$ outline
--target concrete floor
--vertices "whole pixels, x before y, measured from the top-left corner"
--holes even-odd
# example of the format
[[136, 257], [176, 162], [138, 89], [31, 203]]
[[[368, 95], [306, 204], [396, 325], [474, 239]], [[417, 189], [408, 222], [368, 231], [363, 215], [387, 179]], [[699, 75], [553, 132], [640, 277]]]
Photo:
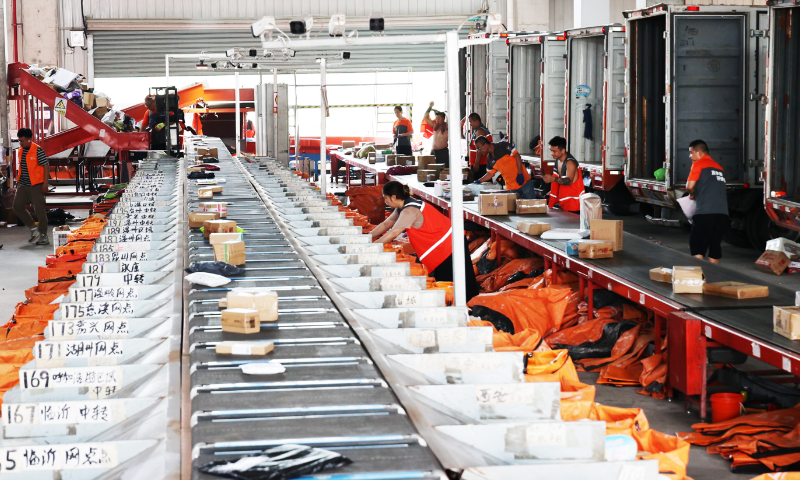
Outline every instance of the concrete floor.
[[24, 290], [33, 287], [37, 284], [38, 277], [37, 266], [44, 266], [46, 255], [53, 254], [54, 250], [52, 245], [40, 246], [29, 244], [30, 230], [24, 226], [20, 227], [15, 226], [6, 228], [0, 228], [0, 244], [4, 244], [0, 252], [0, 324], [3, 324], [11, 318], [16, 304], [25, 300]]

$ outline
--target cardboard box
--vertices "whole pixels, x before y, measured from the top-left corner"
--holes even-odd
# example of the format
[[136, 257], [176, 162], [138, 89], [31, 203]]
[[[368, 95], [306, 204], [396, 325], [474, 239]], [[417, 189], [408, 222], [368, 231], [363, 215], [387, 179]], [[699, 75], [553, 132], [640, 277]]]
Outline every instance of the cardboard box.
[[779, 275], [783, 273], [789, 265], [790, 261], [789, 257], [783, 252], [768, 250], [766, 250], [755, 263], [758, 270]]
[[274, 347], [274, 342], [237, 342], [227, 341], [218, 343], [215, 347], [215, 352], [218, 354], [233, 355], [247, 355], [258, 356], [265, 355], [273, 351]]
[[189, 212], [189, 228], [199, 228], [204, 226], [204, 221], [216, 220], [220, 218], [220, 214], [215, 212]]
[[590, 237], [593, 240], [608, 240], [614, 242], [614, 251], [619, 251], [623, 250], [623, 222], [620, 220], [607, 220], [595, 219], [591, 222]]
[[255, 292], [244, 292], [232, 291], [227, 294], [226, 302], [227, 308], [248, 308], [257, 310], [259, 313], [259, 321], [276, 321], [278, 318], [278, 310], [279, 298], [276, 292], [267, 290]]
[[592, 259], [613, 258], [614, 247], [614, 243], [610, 241], [598, 240], [581, 241], [578, 245], [579, 258]]
[[[216, 219], [208, 222], [208, 229], [203, 228], [210, 233], [237, 233], [237, 226], [236, 221], [230, 220]], [[204, 225], [205, 228], [205, 222]]]
[[209, 238], [209, 243], [213, 246], [217, 246], [229, 241], [242, 241], [242, 234], [237, 232], [227, 233], [219, 233], [211, 232]]
[[209, 199], [213, 198], [214, 193], [212, 187], [204, 187], [198, 189], [198, 198], [201, 199]]
[[800, 256], [800, 244], [781, 237], [771, 240], [767, 242], [765, 250], [784, 252], [792, 261], [797, 260]]
[[204, 172], [205, 170], [205, 168], [204, 167], [196, 166], [191, 166], [193, 167], [189, 167], [187, 171], [190, 173], [193, 172]]
[[793, 261], [789, 264], [788, 268], [787, 273], [792, 274], [800, 272], [800, 262]]
[[672, 284], [674, 293], [693, 293], [702, 294], [705, 281], [705, 277], [701, 267], [679, 266], [674, 266], [672, 275], [673, 279]]
[[537, 236], [542, 234], [542, 233], [551, 229], [551, 225], [549, 223], [534, 221], [521, 221], [517, 223], [517, 228], [520, 232], [525, 234]]
[[342, 141], [342, 148], [344, 149], [351, 148], [355, 148], [355, 141]]
[[202, 156], [203, 157], [209, 157], [218, 158], [218, 149], [216, 148], [198, 148], [197, 151], [198, 155]]
[[800, 307], [790, 306], [781, 307], [776, 305], [773, 309], [773, 327], [774, 332], [779, 334], [792, 340], [796, 340], [800, 339]]
[[395, 157], [395, 164], [399, 166], [404, 166], [408, 165], [407, 161], [408, 157], [399, 155]]
[[368, 155], [368, 163], [371, 164], [376, 164], [377, 159], [376, 154], [375, 152], [370, 152]]
[[509, 211], [508, 199], [506, 195], [502, 194], [497, 195], [493, 194], [481, 194], [479, 197], [479, 215], [508, 215]]
[[726, 282], [706, 283], [703, 290], [705, 294], [725, 297], [730, 298], [741, 299], [769, 297], [769, 288], [765, 286], [730, 281]]
[[516, 213], [521, 215], [530, 214], [548, 214], [548, 209], [547, 200], [541, 199], [526, 200], [524, 199], [516, 199]]
[[222, 193], [223, 191], [223, 186], [219, 185], [215, 185], [207, 188], [210, 188], [213, 194]]
[[109, 110], [107, 107], [102, 107], [98, 106], [88, 113], [92, 114], [95, 118], [102, 119]]
[[428, 176], [432, 176], [433, 180], [430, 181], [435, 181], [436, 177], [436, 172], [435, 170], [423, 169], [419, 169], [418, 167], [417, 173], [417, 177], [419, 182], [427, 182], [429, 181]]
[[97, 108], [103, 108], [103, 107], [107, 109], [111, 107], [111, 105], [108, 98], [106, 97], [95, 97], [94, 102]]
[[390, 155], [386, 155], [385, 160], [385, 164], [386, 162], [387, 166], [392, 166], [396, 165], [396, 161], [397, 155], [391, 154]]
[[82, 93], [83, 104], [83, 108], [88, 111], [96, 108], [95, 97], [93, 93], [87, 92]]
[[427, 170], [428, 170], [428, 166], [433, 163], [435, 163], [435, 156], [431, 155], [421, 155], [417, 157], [418, 164], [420, 169]]
[[445, 164], [430, 163], [426, 166], [428, 170], [435, 170], [437, 175], [437, 177], [444, 168], [445, 168]]
[[662, 267], [658, 267], [650, 270], [649, 272], [651, 280], [656, 281], [667, 283], [672, 283], [673, 278], [672, 277], [673, 270], [669, 268]]
[[227, 240], [222, 242], [216, 241], [218, 236], [240, 235], [238, 234], [227, 234], [211, 233], [210, 242], [213, 246], [215, 260], [224, 262], [236, 266], [246, 264], [245, 244], [243, 241], [235, 239]]
[[256, 309], [237, 308], [229, 309], [221, 311], [221, 323], [223, 332], [246, 334], [251, 334], [260, 332], [260, 322], [258, 318], [259, 313]]
[[227, 218], [227, 202], [200, 202], [199, 207], [203, 212], [207, 212], [218, 213], [220, 218]]

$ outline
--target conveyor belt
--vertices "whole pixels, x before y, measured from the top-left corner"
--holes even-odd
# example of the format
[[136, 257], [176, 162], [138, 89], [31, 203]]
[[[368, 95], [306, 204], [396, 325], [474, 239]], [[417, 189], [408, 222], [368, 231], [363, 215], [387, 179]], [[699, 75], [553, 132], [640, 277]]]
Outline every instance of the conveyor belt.
[[[441, 467], [421, 439], [359, 340], [283, 233], [243, 172], [217, 140], [208, 139], [221, 153], [216, 179], [225, 179], [222, 194], [214, 194], [213, 202], [228, 202], [227, 218], [237, 222], [237, 226], [245, 230], [246, 262], [243, 273], [235, 275], [229, 284], [214, 289], [192, 284], [185, 300], [188, 319], [191, 368], [193, 465], [286, 443], [299, 443], [338, 449], [354, 461], [351, 465], [338, 470], [336, 474], [390, 472], [393, 478], [437, 478]], [[230, 289], [254, 287], [275, 290], [279, 298], [279, 321], [262, 323], [260, 332], [249, 335], [221, 332], [219, 300], [225, 297]], [[238, 340], [251, 342], [272, 341], [275, 349], [266, 358], [241, 355], [218, 355], [214, 348], [218, 342]], [[199, 231], [189, 230], [188, 261], [213, 261], [213, 251]], [[287, 371], [276, 375], [245, 375], [239, 367], [243, 363], [273, 361], [281, 362]], [[196, 187], [189, 180], [189, 211], [197, 208]], [[208, 477], [193, 471], [193, 479], [204, 479]], [[258, 165], [250, 164], [247, 169], [258, 172]]]

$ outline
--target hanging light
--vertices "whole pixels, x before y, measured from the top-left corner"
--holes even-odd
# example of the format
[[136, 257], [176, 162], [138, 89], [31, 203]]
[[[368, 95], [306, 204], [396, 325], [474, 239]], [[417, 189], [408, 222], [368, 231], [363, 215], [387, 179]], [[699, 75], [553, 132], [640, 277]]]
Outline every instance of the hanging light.
[[209, 68], [209, 66], [204, 63], [204, 60], [200, 60], [199, 63], [196, 64], [196, 68], [199, 69], [204, 70]]

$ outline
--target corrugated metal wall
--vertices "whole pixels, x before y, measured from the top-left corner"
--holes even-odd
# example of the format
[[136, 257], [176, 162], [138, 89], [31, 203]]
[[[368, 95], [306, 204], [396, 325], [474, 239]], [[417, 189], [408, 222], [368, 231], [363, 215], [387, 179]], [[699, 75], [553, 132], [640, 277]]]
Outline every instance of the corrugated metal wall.
[[[68, 30], [83, 28], [83, 15], [88, 17], [89, 32], [94, 38], [94, 77], [143, 76], [164, 76], [164, 54], [198, 53], [204, 51], [219, 53], [231, 47], [258, 47], [260, 43], [249, 34], [249, 23], [265, 15], [286, 19], [311, 13], [317, 18], [327, 20], [333, 13], [342, 13], [349, 17], [366, 17], [376, 11], [385, 16], [417, 17], [427, 19], [425, 27], [393, 29], [387, 21], [387, 34], [430, 33], [449, 29], [482, 7], [484, 0], [408, 0], [401, 2], [382, 0], [165, 0], [83, 0], [83, 14], [81, 10], [81, 0], [59, 0], [59, 19], [61, 31], [62, 64], [66, 69], [89, 75], [88, 50], [67, 47]], [[352, 60], [343, 67], [332, 65], [330, 69], [342, 71], [369, 68], [397, 68], [412, 67], [417, 70], [443, 70], [443, 45], [426, 45], [377, 48], [351, 48]], [[170, 75], [195, 75], [194, 62], [175, 61], [171, 66]], [[205, 21], [208, 29], [181, 22], [185, 20]], [[169, 23], [168, 30], [150, 30], [160, 23]], [[505, 4], [496, 0], [489, 0], [490, 8]], [[227, 26], [214, 25], [212, 20], [220, 20]], [[443, 17], [441, 24], [434, 21], [438, 15]], [[359, 35], [370, 34], [359, 27]]]

